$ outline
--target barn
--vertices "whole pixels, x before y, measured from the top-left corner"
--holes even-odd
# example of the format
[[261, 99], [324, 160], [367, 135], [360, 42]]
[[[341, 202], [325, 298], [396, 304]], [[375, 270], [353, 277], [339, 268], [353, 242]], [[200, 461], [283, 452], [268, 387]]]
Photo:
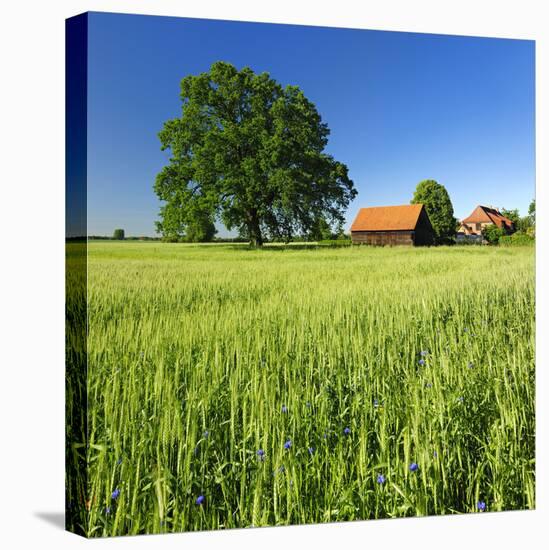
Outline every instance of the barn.
[[361, 208], [358, 213], [351, 227], [351, 238], [353, 244], [364, 244], [382, 246], [406, 245], [410, 246], [431, 245], [434, 241], [434, 231], [425, 208], [423, 204], [405, 205]]

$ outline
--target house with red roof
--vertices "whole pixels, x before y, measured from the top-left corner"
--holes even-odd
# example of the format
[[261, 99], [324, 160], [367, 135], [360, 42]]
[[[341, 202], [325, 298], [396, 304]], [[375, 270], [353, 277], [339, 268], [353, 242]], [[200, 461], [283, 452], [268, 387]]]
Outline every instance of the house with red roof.
[[376, 207], [361, 208], [358, 213], [351, 227], [351, 238], [353, 244], [365, 244], [379, 246], [387, 246], [404, 245], [408, 246], [431, 245], [434, 241], [434, 231], [424, 205], [420, 204]]
[[496, 208], [478, 205], [468, 217], [462, 220], [458, 232], [458, 239], [463, 237], [474, 236], [481, 238], [483, 228], [492, 224], [502, 229], [507, 233], [511, 233], [515, 230], [513, 222], [509, 219], [501, 214]]

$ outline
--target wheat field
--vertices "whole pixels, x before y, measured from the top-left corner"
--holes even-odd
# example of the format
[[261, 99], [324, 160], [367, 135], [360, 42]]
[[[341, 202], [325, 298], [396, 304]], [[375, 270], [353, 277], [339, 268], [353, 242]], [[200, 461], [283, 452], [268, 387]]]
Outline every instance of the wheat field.
[[259, 251], [236, 245], [90, 242], [88, 249], [88, 324], [86, 497], [68, 493], [69, 523], [89, 537], [387, 518], [534, 508], [535, 504], [535, 307], [534, 248], [482, 247], [394, 248], [267, 247]]

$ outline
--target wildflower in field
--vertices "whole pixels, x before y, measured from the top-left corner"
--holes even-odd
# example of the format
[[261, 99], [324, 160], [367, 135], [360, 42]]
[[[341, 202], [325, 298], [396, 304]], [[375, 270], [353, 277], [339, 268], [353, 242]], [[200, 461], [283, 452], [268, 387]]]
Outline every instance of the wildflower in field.
[[259, 460], [264, 460], [265, 456], [265, 451], [263, 449], [259, 449], [256, 454], [261, 459]]
[[486, 508], [486, 503], [483, 501], [478, 501], [476, 507], [477, 505], [477, 509], [481, 512], [484, 512]]
[[287, 440], [284, 444], [284, 449], [288, 450], [289, 449], [290, 449], [292, 444], [291, 440]]
[[121, 489], [117, 488], [112, 492], [111, 497], [114, 501], [115, 500], [120, 496], [120, 490]]
[[410, 464], [409, 469], [412, 473], [413, 472], [417, 471], [419, 467], [417, 463], [414, 462]]
[[438, 454], [436, 450], [433, 452], [433, 457], [436, 458], [438, 457]]
[[378, 408], [377, 407], [379, 406], [379, 402], [378, 399], [374, 399], [373, 402], [374, 407]]
[[118, 459], [116, 464], [119, 465], [122, 463], [122, 458], [120, 458]]
[[195, 503], [200, 506], [201, 505], [204, 503], [205, 497], [203, 495], [199, 495], [196, 500]]
[[343, 432], [345, 435], [349, 435], [351, 432], [350, 428], [348, 427], [346, 427], [343, 431]]
[[308, 451], [311, 456], [314, 452], [314, 448], [313, 447], [309, 447], [308, 450]]
[[324, 439], [327, 439], [328, 435], [328, 434], [326, 431], [323, 436]]
[[420, 366], [424, 366], [425, 365], [425, 361], [424, 359], [420, 359], [418, 362], [418, 363]]
[[111, 510], [111, 509], [108, 505], [105, 509], [105, 514], [108, 515], [110, 514]]
[[377, 483], [380, 484], [384, 484], [386, 480], [385, 476], [383, 474], [379, 474], [377, 477]]
[[426, 389], [427, 388], [431, 388], [432, 387], [432, 383], [429, 382], [425, 384]]
[[282, 413], [287, 413], [288, 411], [287, 407], [286, 405], [282, 405]]
[[473, 362], [469, 362], [468, 364], [468, 368], [470, 369], [474, 368], [474, 364]]
[[420, 354], [423, 358], [424, 357], [428, 355], [428, 351], [426, 350], [422, 350], [421, 352], [420, 350]]
[[209, 430], [208, 432], [207, 430], [203, 432], [203, 436], [204, 438], [208, 438], [209, 434]]
[[464, 401], [464, 397], [463, 396], [459, 396], [461, 397], [458, 397], [457, 401], [461, 403]]

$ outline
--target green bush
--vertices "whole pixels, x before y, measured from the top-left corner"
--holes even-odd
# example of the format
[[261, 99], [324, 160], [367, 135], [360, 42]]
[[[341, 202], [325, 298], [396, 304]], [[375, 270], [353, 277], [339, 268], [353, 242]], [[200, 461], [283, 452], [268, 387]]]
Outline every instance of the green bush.
[[484, 238], [489, 244], [496, 245], [503, 236], [505, 236], [505, 231], [494, 224], [483, 227], [482, 234]]
[[499, 240], [499, 244], [502, 246], [531, 246], [535, 245], [535, 238], [528, 234], [521, 232], [517, 232], [511, 235], [502, 236]]

